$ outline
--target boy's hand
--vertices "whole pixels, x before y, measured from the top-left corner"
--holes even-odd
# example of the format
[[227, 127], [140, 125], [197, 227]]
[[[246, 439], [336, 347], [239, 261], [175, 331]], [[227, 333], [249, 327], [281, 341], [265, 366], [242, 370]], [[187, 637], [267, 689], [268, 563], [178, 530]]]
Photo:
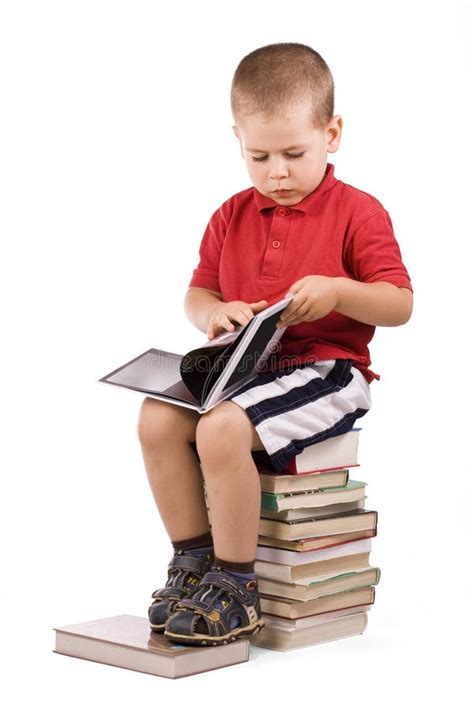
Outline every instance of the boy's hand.
[[222, 332], [227, 331], [234, 331], [235, 327], [232, 321], [245, 326], [253, 318], [254, 314], [266, 308], [269, 304], [264, 300], [248, 304], [245, 301], [238, 301], [225, 302], [218, 306], [211, 314], [207, 328], [207, 336], [210, 341]]
[[337, 278], [318, 275], [309, 275], [297, 281], [290, 287], [289, 292], [296, 294], [281, 315], [279, 322], [275, 325], [279, 328], [294, 325], [298, 323], [320, 319], [335, 309], [338, 305], [339, 297]]

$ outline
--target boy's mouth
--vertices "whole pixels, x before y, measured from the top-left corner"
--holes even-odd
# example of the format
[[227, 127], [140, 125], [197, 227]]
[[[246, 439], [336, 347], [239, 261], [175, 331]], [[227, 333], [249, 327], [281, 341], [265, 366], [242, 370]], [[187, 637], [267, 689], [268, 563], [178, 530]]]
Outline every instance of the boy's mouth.
[[271, 192], [278, 195], [280, 195], [292, 192], [291, 190], [287, 189], [278, 189]]

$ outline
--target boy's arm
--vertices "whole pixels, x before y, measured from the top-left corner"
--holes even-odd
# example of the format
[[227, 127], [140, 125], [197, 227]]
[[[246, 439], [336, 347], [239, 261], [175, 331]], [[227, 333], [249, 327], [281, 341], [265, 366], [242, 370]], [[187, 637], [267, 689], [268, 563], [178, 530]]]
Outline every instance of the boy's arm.
[[339, 313], [364, 323], [376, 326], [396, 326], [404, 324], [410, 319], [413, 307], [413, 295], [410, 289], [403, 287], [398, 287], [388, 282], [379, 281], [379, 282], [366, 283], [343, 277], [336, 277], [338, 296], [338, 302], [334, 310]]
[[184, 301], [184, 307], [185, 313], [189, 320], [200, 330], [205, 333], [207, 332], [207, 326], [212, 312], [222, 301], [222, 295], [218, 292], [199, 287], [189, 287], [186, 293]]

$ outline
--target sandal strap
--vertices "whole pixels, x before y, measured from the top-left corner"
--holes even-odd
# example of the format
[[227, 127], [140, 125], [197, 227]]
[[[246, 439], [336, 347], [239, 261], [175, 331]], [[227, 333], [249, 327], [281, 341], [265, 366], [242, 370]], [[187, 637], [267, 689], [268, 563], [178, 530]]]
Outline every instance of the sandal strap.
[[191, 598], [184, 598], [179, 601], [179, 609], [184, 609], [184, 608], [204, 613], [208, 613], [213, 609], [213, 605], [206, 601], [195, 600]]
[[[178, 602], [174, 609], [176, 612], [187, 609], [202, 615], [208, 619], [208, 623], [210, 627], [210, 634], [218, 635], [223, 634], [222, 630], [223, 626], [222, 616], [227, 614], [227, 610], [219, 610], [215, 606], [213, 597], [205, 600], [201, 600], [194, 597], [189, 599], [185, 597]], [[199, 587], [204, 586], [214, 586], [225, 590], [231, 594], [241, 605], [246, 614], [249, 624], [257, 620], [258, 615], [254, 605], [252, 603], [251, 596], [245, 592], [244, 596], [234, 583], [224, 573], [214, 573], [208, 572], [202, 579]]]
[[[228, 612], [219, 610], [212, 605], [207, 605], [201, 601], [186, 598], [179, 601], [174, 608], [175, 612], [188, 609], [194, 612], [201, 614], [209, 620], [211, 634], [222, 634], [224, 624], [221, 618]], [[257, 621], [258, 615], [257, 611], [254, 605], [242, 605], [244, 610], [249, 624]], [[216, 627], [220, 624], [220, 628]]]
[[[173, 610], [175, 613], [187, 609], [199, 614], [206, 618], [210, 635], [217, 636], [225, 634], [227, 630], [223, 620], [221, 618], [222, 611], [218, 610], [212, 606], [207, 605], [199, 600], [187, 599], [178, 601]], [[248, 612], [246, 616], [250, 619]]]
[[221, 571], [214, 571], [210, 570], [203, 576], [198, 587], [209, 586], [217, 587], [226, 591], [236, 598], [241, 604], [246, 605], [252, 604], [252, 595], [246, 590], [244, 586], [239, 586], [231, 576]]
[[235, 596], [242, 604], [247, 605], [252, 603], [252, 596], [249, 591], [247, 591], [244, 585], [240, 585], [236, 583], [234, 578], [222, 571], [216, 571], [210, 570], [201, 579], [200, 585], [210, 585], [219, 586]]
[[[178, 572], [183, 575], [178, 576], [183, 580], [187, 578], [187, 573], [192, 573], [199, 576], [198, 579], [200, 580], [206, 568], [207, 563], [205, 558], [199, 558], [189, 555], [183, 555], [175, 554], [171, 560], [168, 567], [168, 577], [170, 578], [174, 572]], [[180, 600], [187, 587], [183, 582], [181, 587], [171, 585], [167, 585], [152, 592], [152, 599], [159, 600], [167, 597]]]
[[172, 559], [168, 567], [168, 572], [169, 572], [175, 569], [186, 570], [193, 572], [200, 573], [203, 571], [205, 564], [205, 558], [199, 558], [188, 555], [180, 555], [176, 554]]

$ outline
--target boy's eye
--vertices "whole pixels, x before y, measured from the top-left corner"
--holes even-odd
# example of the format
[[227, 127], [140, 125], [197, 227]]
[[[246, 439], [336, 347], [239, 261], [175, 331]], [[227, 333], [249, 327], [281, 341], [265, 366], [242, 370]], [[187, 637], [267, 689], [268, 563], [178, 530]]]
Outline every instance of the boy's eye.
[[[294, 154], [288, 153], [286, 154], [288, 158], [292, 159], [296, 159], [302, 157], [304, 154], [304, 152], [300, 152], [302, 153]], [[268, 156], [258, 157], [256, 157], [252, 156], [252, 160], [256, 162], [261, 162], [267, 160]]]

